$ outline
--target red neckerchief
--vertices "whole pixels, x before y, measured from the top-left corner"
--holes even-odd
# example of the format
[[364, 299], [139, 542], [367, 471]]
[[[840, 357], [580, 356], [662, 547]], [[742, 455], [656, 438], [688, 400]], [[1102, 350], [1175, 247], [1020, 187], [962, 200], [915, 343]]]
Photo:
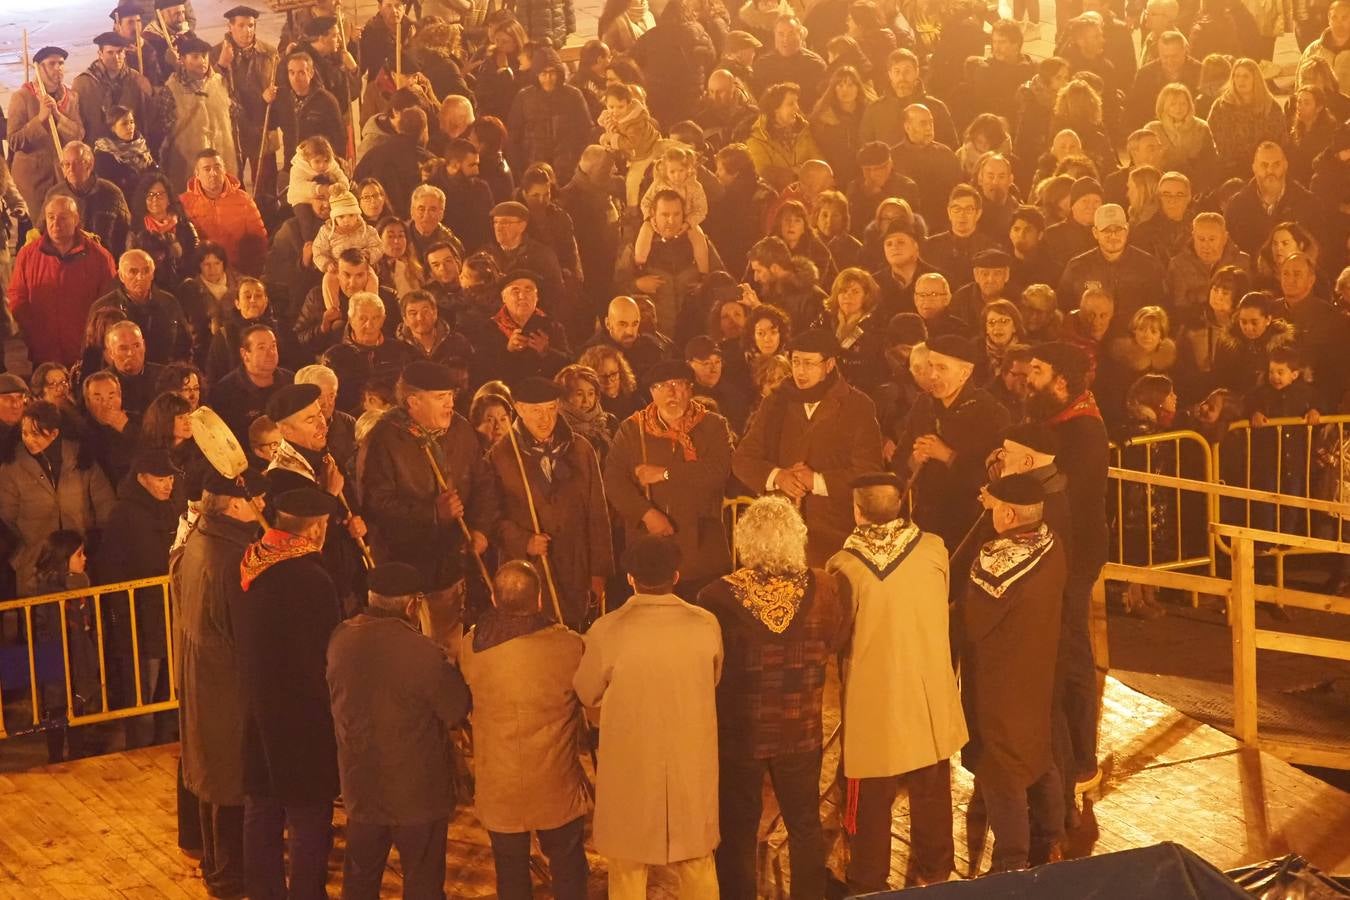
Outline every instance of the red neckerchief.
[[251, 584], [269, 568], [283, 561], [320, 551], [320, 547], [305, 537], [269, 528], [260, 539], [247, 547], [240, 564], [242, 589], [248, 590]]
[[160, 235], [165, 235], [172, 234], [175, 230], [178, 223], [178, 216], [171, 214], [166, 222], [162, 223], [149, 215], [144, 216], [144, 224], [147, 231], [153, 234]]
[[[492, 318], [492, 320], [503, 334], [508, 338], [515, 333], [522, 330], [524, 326], [516, 322], [509, 314], [503, 304]], [[548, 318], [542, 310], [536, 309], [531, 317]]]
[[[64, 114], [66, 114], [72, 105], [73, 91], [63, 85], [61, 98], [56, 103], [58, 110]], [[45, 91], [45, 86], [39, 88], [39, 82], [35, 80], [36, 81], [25, 83], [23, 87], [29, 91], [40, 102], [42, 96], [39, 92], [39, 90]]]
[[668, 426], [659, 415], [656, 402], [653, 401], [637, 414], [640, 420], [640, 427], [648, 434], [654, 437], [668, 439], [677, 444], [682, 449], [685, 462], [696, 462], [698, 457], [695, 446], [690, 437], [690, 432], [703, 420], [707, 413], [707, 408], [696, 400], [691, 400], [684, 414], [678, 422]]
[[1094, 418], [1100, 421], [1102, 417], [1096, 401], [1090, 390], [1085, 392], [1071, 402], [1062, 410], [1045, 422], [1052, 426], [1064, 423], [1072, 419], [1084, 416]]

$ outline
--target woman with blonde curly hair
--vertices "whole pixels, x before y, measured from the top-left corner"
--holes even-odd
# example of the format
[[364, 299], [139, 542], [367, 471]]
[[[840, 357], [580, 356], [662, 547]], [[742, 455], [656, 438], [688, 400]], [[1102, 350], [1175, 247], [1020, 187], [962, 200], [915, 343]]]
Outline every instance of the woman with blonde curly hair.
[[597, 375], [600, 388], [600, 402], [603, 408], [621, 421], [644, 405], [643, 399], [637, 395], [637, 381], [632, 367], [621, 351], [605, 343], [586, 348], [578, 359], [578, 364], [592, 369]]
[[[843, 596], [833, 576], [807, 566], [807, 527], [793, 502], [782, 496], [771, 495], [757, 498], [736, 521], [734, 547], [742, 567], [712, 582], [699, 595], [699, 604], [718, 617], [726, 653], [717, 694], [720, 737], [721, 844], [716, 852], [719, 885], [724, 897], [755, 896], [757, 831], [761, 814], [763, 773], [769, 769], [788, 834], [793, 891], [804, 897], [824, 897], [826, 881], [825, 850], [816, 786], [820, 776], [822, 736], [821, 712], [826, 663], [843, 642], [847, 620]], [[787, 707], [799, 711], [790, 717], [782, 714]]]
[[1157, 167], [1163, 171], [1182, 171], [1195, 183], [1208, 184], [1216, 183], [1218, 157], [1213, 136], [1207, 122], [1196, 115], [1195, 102], [1190, 89], [1183, 84], [1173, 83], [1164, 86], [1159, 92], [1155, 105], [1155, 119], [1145, 126], [1147, 130], [1158, 136], [1164, 147]]
[[880, 300], [880, 288], [871, 274], [859, 267], [844, 269], [833, 281], [831, 292], [824, 302], [825, 310], [812, 326], [832, 331], [838, 340], [840, 348], [836, 364], [849, 384], [867, 393], [887, 379], [887, 371], [884, 356], [884, 323], [875, 322], [872, 315]]

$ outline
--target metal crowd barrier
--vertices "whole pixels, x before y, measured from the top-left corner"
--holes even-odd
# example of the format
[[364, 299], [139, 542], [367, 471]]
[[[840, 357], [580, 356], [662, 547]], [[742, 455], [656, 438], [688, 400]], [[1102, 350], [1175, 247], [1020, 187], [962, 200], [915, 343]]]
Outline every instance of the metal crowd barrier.
[[[0, 647], [0, 738], [46, 730], [55, 727], [93, 724], [177, 709], [174, 649], [167, 575], [89, 587], [0, 602], [0, 622], [16, 623], [23, 639]], [[142, 659], [138, 609], [151, 589], [157, 589], [164, 613], [168, 698], [157, 701], [147, 697], [142, 671], [150, 661]], [[123, 688], [133, 702], [122, 704], [126, 697], [113, 697], [119, 708], [109, 709], [110, 633], [113, 641], [125, 637], [131, 657], [117, 656], [129, 666], [120, 674], [128, 683]], [[21, 727], [8, 730], [3, 715], [5, 703], [14, 701], [13, 691], [26, 679], [31, 722]], [[76, 682], [96, 687], [93, 697], [77, 697]], [[126, 625], [108, 620], [120, 616], [125, 608]], [[58, 717], [48, 714], [59, 709], [63, 698], [65, 712]], [[91, 616], [87, 630], [84, 624], [86, 614]]]

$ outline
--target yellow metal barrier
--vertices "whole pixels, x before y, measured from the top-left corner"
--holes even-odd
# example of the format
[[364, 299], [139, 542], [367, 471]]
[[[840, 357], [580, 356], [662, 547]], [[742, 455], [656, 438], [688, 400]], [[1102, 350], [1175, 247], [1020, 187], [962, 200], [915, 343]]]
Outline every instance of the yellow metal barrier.
[[[1214, 572], [1214, 537], [1209, 528], [1215, 506], [1210, 495], [1186, 492], [1182, 486], [1164, 487], [1154, 483], [1136, 483], [1128, 488], [1125, 481], [1117, 478], [1109, 496], [1115, 502], [1113, 562], [1131, 563], [1129, 551], [1126, 521], [1136, 499], [1141, 499], [1144, 524], [1143, 565], [1155, 569], [1171, 570], [1205, 567]], [[1195, 431], [1181, 430], [1138, 436], [1111, 446], [1114, 467], [1166, 476], [1187, 475], [1205, 483], [1214, 480], [1211, 447], [1204, 437]], [[1199, 541], [1198, 552], [1188, 553], [1188, 537], [1192, 545]]]
[[[0, 602], [0, 617], [17, 612], [22, 619], [27, 663], [29, 699], [31, 704], [31, 727], [20, 729], [14, 733], [26, 733], [60, 725], [79, 726], [177, 709], [175, 662], [167, 575], [158, 577], [102, 585]], [[147, 701], [142, 681], [141, 636], [137, 620], [138, 606], [145, 600], [136, 593], [157, 588], [163, 605], [169, 693], [168, 700]], [[108, 666], [108, 632], [105, 623], [107, 601], [122, 603], [118, 594], [125, 594], [127, 617], [126, 631], [130, 647], [130, 679], [134, 703], [117, 709], [109, 709]], [[60, 692], [64, 695], [66, 716], [58, 721], [43, 722], [44, 708], [51, 703], [42, 699], [44, 689], [54, 685], [39, 678], [38, 656], [49, 648], [39, 641], [34, 625], [34, 611], [49, 605], [54, 607], [59, 627], [62, 674]], [[75, 672], [72, 663], [73, 646], [80, 636], [71, 634], [69, 613], [75, 604], [80, 608], [92, 603], [93, 623], [92, 639], [97, 660], [97, 673]], [[96, 673], [98, 687], [98, 712], [80, 713], [76, 704], [75, 679], [89, 677], [90, 682]], [[0, 713], [0, 738], [10, 736]], [[0, 682], [0, 712], [5, 700], [5, 685]]]

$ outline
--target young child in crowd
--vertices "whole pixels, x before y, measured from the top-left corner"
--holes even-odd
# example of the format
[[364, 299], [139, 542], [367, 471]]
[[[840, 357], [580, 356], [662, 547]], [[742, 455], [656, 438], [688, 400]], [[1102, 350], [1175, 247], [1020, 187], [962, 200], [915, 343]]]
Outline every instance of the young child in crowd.
[[341, 191], [350, 191], [350, 182], [337, 159], [334, 150], [325, 137], [317, 136], [301, 141], [292, 159], [286, 198], [293, 209], [305, 243], [313, 241], [323, 224], [314, 213], [309, 204], [317, 195], [320, 185], [329, 185], [330, 196]]
[[[1123, 536], [1123, 562], [1144, 566], [1168, 560], [1161, 555], [1176, 547], [1176, 514], [1174, 496], [1168, 491], [1151, 490], [1144, 484], [1126, 483], [1121, 487], [1119, 515]], [[1125, 420], [1119, 435], [1121, 441], [1171, 430], [1175, 423], [1178, 400], [1172, 378], [1160, 373], [1146, 373], [1131, 383], [1124, 396]], [[1121, 466], [1170, 476], [1178, 475], [1178, 462], [1175, 444], [1165, 443], [1124, 447]], [[1158, 603], [1155, 586], [1128, 583], [1122, 598], [1126, 614], [1151, 619], [1166, 614]]]
[[693, 250], [695, 264], [702, 275], [710, 272], [710, 254], [708, 240], [700, 225], [708, 214], [708, 203], [706, 194], [698, 179], [696, 154], [688, 147], [676, 145], [667, 148], [653, 167], [654, 179], [640, 202], [644, 222], [638, 233], [634, 248], [634, 260], [639, 267], [644, 266], [650, 254], [655, 234], [651, 219], [657, 194], [666, 190], [674, 191], [684, 199], [685, 223]]
[[[1307, 424], [1315, 426], [1320, 422], [1318, 390], [1306, 379], [1305, 362], [1296, 346], [1282, 344], [1269, 351], [1266, 380], [1247, 394], [1246, 405], [1253, 432], [1251, 440], [1251, 487], [1306, 497], [1310, 430], [1300, 426], [1289, 426], [1266, 430], [1271, 420], [1281, 418], [1302, 418]], [[1304, 529], [1304, 510], [1280, 507], [1277, 530], [1297, 533]], [[1272, 509], [1265, 504], [1253, 504], [1253, 527], [1270, 529], [1274, 525]]]
[[606, 86], [603, 96], [605, 108], [599, 114], [598, 123], [603, 130], [599, 140], [600, 144], [627, 159], [628, 167], [626, 178], [626, 202], [628, 206], [638, 206], [641, 195], [641, 184], [647, 170], [652, 165], [657, 144], [661, 138], [661, 133], [644, 104], [634, 94], [630, 86], [619, 83]]
[[314, 266], [327, 275], [336, 275], [338, 258], [346, 249], [357, 249], [365, 251], [372, 270], [383, 255], [383, 244], [377, 230], [366, 222], [361, 213], [358, 199], [347, 190], [331, 195], [329, 220], [320, 228], [314, 239], [312, 250], [312, 261]]

